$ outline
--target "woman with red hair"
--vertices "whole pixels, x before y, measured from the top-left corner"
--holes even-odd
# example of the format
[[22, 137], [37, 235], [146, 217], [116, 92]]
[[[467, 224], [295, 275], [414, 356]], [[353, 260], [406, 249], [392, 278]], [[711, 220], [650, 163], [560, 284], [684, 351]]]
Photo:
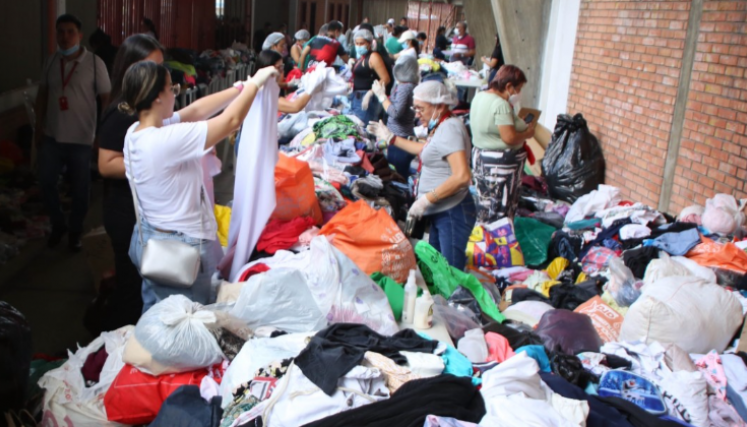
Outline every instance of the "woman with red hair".
[[500, 68], [491, 82], [488, 90], [478, 93], [473, 99], [470, 110], [470, 124], [473, 140], [472, 158], [473, 162], [473, 174], [478, 196], [477, 219], [479, 223], [488, 224], [506, 216], [513, 218], [518, 202], [518, 193], [526, 157], [525, 140], [534, 136], [535, 122], [528, 124], [518, 117], [520, 106], [520, 93], [527, 80], [522, 70], [512, 65], [505, 65]]

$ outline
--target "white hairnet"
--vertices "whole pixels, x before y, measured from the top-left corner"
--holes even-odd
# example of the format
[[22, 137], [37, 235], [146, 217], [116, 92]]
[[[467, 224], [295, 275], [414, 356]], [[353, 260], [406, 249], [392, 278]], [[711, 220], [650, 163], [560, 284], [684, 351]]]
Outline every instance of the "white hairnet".
[[440, 104], [451, 105], [455, 105], [458, 103], [456, 95], [446, 87], [443, 83], [436, 81], [428, 81], [420, 84], [414, 89], [413, 98], [420, 101], [436, 105]]
[[420, 79], [419, 65], [417, 59], [409, 55], [405, 55], [399, 57], [395, 63], [393, 70], [394, 77], [398, 82], [402, 82], [418, 84]]
[[359, 30], [355, 32], [354, 39], [362, 38], [363, 39], [369, 42], [372, 42], [374, 38], [372, 33], [369, 30], [365, 29], [359, 29]]
[[310, 39], [310, 35], [309, 31], [308, 31], [304, 29], [297, 31], [293, 37], [297, 40], [308, 40]]
[[285, 38], [285, 37], [282, 33], [278, 32], [274, 32], [267, 36], [262, 46], [262, 50], [266, 50], [270, 49], [275, 45]]

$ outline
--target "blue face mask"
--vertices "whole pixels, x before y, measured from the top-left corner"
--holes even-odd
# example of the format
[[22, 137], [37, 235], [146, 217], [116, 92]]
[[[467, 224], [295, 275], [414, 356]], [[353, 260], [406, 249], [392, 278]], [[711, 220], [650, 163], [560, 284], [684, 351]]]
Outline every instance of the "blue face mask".
[[76, 44], [76, 45], [70, 48], [65, 50], [61, 49], [58, 49], [58, 51], [61, 55], [65, 56], [69, 56], [75, 53], [79, 50], [80, 46], [81, 45]]
[[359, 58], [364, 56], [369, 52], [368, 47], [364, 46], [355, 46], [356, 53]]
[[428, 130], [431, 131], [435, 128], [437, 124], [437, 120], [435, 119], [430, 119], [428, 125]]
[[409, 48], [409, 44], [407, 42], [403, 42], [402, 41], [401, 46], [403, 49], [407, 49]]

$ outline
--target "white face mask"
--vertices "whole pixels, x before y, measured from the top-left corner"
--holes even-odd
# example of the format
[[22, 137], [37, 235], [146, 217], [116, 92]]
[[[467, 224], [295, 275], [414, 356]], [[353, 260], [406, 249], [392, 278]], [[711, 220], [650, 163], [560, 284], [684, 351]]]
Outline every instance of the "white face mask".
[[457, 28], [455, 28], [454, 33], [456, 36], [460, 36], [460, 30]]
[[521, 109], [521, 97], [519, 93], [515, 93], [515, 94], [510, 95], [508, 102], [509, 101], [517, 115]]

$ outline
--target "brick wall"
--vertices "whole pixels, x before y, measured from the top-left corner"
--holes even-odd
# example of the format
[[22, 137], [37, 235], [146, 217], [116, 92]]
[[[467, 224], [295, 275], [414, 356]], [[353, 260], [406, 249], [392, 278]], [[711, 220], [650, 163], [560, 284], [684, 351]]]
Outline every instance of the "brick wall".
[[738, 198], [747, 197], [744, 184], [747, 177], [747, 135], [744, 128], [747, 123], [747, 77], [744, 72], [747, 67], [747, 1], [706, 1], [704, 3], [681, 143], [675, 174], [670, 211], [677, 212], [683, 207], [695, 202], [701, 204], [715, 193], [733, 194]]
[[663, 181], [663, 173], [683, 53], [690, 6], [690, 1], [617, 1], [583, 0], [581, 4], [568, 107], [569, 114], [581, 112], [589, 124], [590, 130], [600, 139], [607, 164], [606, 183], [621, 188], [625, 198], [657, 207]]

